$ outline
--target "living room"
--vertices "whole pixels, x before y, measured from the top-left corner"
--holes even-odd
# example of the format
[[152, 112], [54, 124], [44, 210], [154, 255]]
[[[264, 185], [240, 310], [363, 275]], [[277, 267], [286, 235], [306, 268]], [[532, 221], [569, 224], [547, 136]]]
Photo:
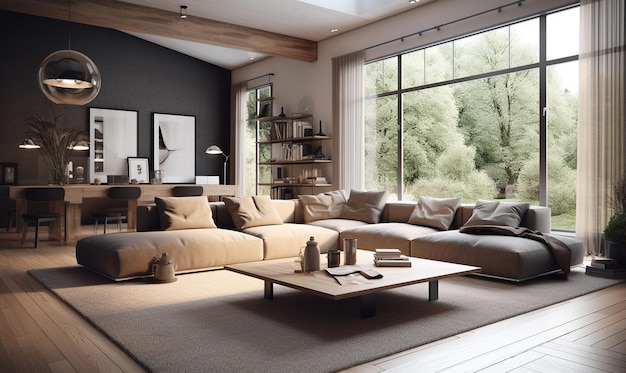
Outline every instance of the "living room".
[[[229, 71], [165, 49], [116, 31], [76, 24], [70, 30], [72, 47], [85, 53], [97, 62], [103, 74], [103, 89], [97, 99], [85, 107], [56, 106], [48, 102], [40, 92], [35, 79], [35, 74], [42, 59], [51, 51], [66, 48], [68, 31], [65, 22], [39, 18], [2, 11], [1, 15], [3, 34], [17, 35], [15, 39], [3, 41], [2, 50], [19, 57], [7, 62], [6, 77], [10, 86], [4, 92], [0, 104], [7, 125], [1, 126], [2, 148], [0, 155], [2, 161], [19, 163], [19, 184], [41, 184], [47, 181], [47, 170], [44, 164], [35, 154], [16, 150], [25, 135], [20, 126], [30, 114], [56, 115], [61, 111], [70, 125], [87, 129], [88, 107], [98, 107], [139, 111], [139, 139], [138, 156], [151, 157], [152, 121], [151, 114], [155, 112], [194, 115], [196, 119], [195, 158], [197, 175], [222, 175], [222, 163], [206, 156], [202, 150], [211, 144], [219, 144], [226, 153], [233, 155], [228, 174], [230, 183], [236, 182], [236, 164], [241, 161], [233, 134], [231, 114], [234, 105], [231, 100], [231, 85], [244, 82], [249, 79], [271, 73], [278, 108], [282, 106], [291, 112], [297, 110], [304, 99], [310, 99], [314, 104], [315, 119], [329, 125], [324, 130], [331, 134], [336, 133], [333, 127], [332, 76], [332, 59], [358, 49], [366, 48], [415, 32], [416, 28], [410, 22], [402, 21], [410, 15], [403, 15], [318, 43], [318, 60], [312, 63], [297, 61], [282, 57], [272, 57]], [[460, 26], [465, 30], [443, 28], [440, 32], [425, 33], [421, 42], [428, 43], [535, 14], [544, 10], [535, 7], [547, 6], [553, 8], [572, 3], [567, 1], [547, 5], [528, 1], [520, 7], [522, 13], [510, 14], [508, 10], [490, 15], [491, 24], [474, 25], [470, 20]], [[437, 11], [441, 23], [462, 18], [466, 9], [450, 7], [445, 12]], [[52, 259], [68, 264], [71, 251], [66, 251], [63, 259]], [[444, 7], [452, 2], [440, 0]], [[336, 159], [339, 151], [332, 149]]]

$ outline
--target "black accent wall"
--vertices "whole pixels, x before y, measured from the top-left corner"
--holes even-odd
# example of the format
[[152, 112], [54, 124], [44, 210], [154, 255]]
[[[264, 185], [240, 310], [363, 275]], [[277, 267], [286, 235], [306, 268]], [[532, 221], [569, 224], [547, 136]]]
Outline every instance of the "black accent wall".
[[[44, 184], [48, 182], [46, 166], [36, 150], [18, 150], [18, 145], [24, 138], [26, 119], [33, 114], [51, 119], [60, 114], [67, 127], [89, 130], [89, 107], [138, 111], [138, 157], [150, 157], [150, 168], [154, 164], [152, 152], [152, 112], [196, 116], [196, 175], [221, 175], [223, 163], [215, 157], [207, 157], [203, 152], [210, 144], [217, 144], [228, 154], [232, 154], [230, 147], [230, 95], [231, 75], [230, 71], [159, 46], [119, 31], [9, 12], [0, 10], [0, 162], [18, 162], [19, 184]], [[87, 55], [99, 68], [102, 78], [102, 87], [98, 96], [86, 106], [58, 105], [48, 100], [40, 90], [37, 79], [40, 63], [53, 51], [69, 48]], [[78, 159], [83, 157], [86, 165], [88, 155], [77, 154]]]

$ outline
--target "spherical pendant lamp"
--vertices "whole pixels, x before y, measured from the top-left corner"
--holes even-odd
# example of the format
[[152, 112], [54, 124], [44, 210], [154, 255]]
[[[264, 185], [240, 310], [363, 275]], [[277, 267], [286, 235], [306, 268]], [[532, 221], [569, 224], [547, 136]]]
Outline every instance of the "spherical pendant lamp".
[[69, 50], [60, 50], [52, 53], [43, 61], [39, 70], [39, 83], [41, 89], [48, 99], [58, 104], [83, 105], [92, 101], [99, 93], [101, 86], [101, 79], [99, 70], [93, 61], [85, 55], [79, 52], [67, 49]]

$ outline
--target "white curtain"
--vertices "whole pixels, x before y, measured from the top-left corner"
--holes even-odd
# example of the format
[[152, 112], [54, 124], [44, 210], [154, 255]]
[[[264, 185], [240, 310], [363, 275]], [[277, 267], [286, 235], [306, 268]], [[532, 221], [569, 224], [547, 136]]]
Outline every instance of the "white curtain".
[[233, 127], [234, 136], [230, 137], [234, 139], [235, 144], [230, 148], [236, 150], [231, 162], [231, 170], [234, 166], [235, 183], [237, 186], [237, 195], [241, 196], [244, 195], [246, 182], [245, 178], [246, 172], [246, 133], [247, 127], [246, 94], [246, 82], [232, 85], [232, 91], [234, 106], [233, 119], [235, 124]]
[[334, 146], [335, 157], [334, 168], [334, 174], [337, 180], [336, 184], [339, 189], [347, 190], [364, 188], [364, 79], [364, 51], [359, 51], [350, 54], [334, 58], [332, 62], [333, 88], [332, 98], [333, 102]]
[[603, 253], [602, 232], [610, 216], [610, 201], [613, 187], [624, 171], [625, 156], [624, 123], [624, 17], [625, 9], [624, 0], [581, 0], [580, 15], [580, 43], [579, 66], [580, 73], [579, 106], [576, 233], [578, 238], [582, 240], [587, 254], [595, 255]]

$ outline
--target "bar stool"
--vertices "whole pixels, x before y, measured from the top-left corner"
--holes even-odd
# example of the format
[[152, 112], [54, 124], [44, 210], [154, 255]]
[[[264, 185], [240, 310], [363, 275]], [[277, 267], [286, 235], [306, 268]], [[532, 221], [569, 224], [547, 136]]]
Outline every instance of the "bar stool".
[[194, 186], [177, 186], [173, 187], [172, 192], [175, 197], [199, 196], [203, 196], [204, 190], [202, 186], [192, 185]]
[[[60, 218], [60, 213], [56, 212], [48, 211], [47, 212], [35, 213], [28, 213], [22, 214], [23, 226], [21, 245], [23, 246], [26, 238], [27, 231], [29, 226], [36, 226], [34, 248], [38, 247], [40, 225], [43, 223], [57, 222], [57, 232], [59, 239], [62, 245], [61, 231], [60, 228], [61, 223]], [[63, 201], [65, 196], [65, 190], [62, 188], [53, 188], [37, 187], [35, 188], [28, 188], [24, 189], [24, 193], [26, 201], [48, 202]]]
[[[104, 234], [106, 234], [107, 228], [107, 223], [110, 221], [117, 221], [118, 231], [121, 231], [122, 220], [127, 219], [128, 209], [124, 207], [125, 208], [109, 208], [104, 211], [91, 214], [95, 219], [95, 232], [97, 233], [99, 220], [103, 220], [104, 224]], [[139, 198], [141, 194], [141, 187], [132, 187], [110, 187], [107, 191], [108, 198], [115, 200], [126, 200], [126, 201]]]

